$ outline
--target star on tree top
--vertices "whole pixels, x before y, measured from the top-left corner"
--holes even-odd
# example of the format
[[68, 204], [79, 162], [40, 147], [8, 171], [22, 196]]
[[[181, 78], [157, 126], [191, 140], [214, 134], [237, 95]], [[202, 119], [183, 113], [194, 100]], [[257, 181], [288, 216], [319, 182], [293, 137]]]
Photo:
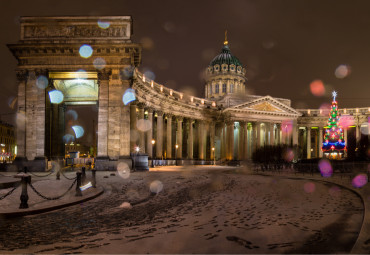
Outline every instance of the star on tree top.
[[337, 95], [337, 93], [338, 92], [334, 91], [332, 92], [333, 100], [334, 102]]

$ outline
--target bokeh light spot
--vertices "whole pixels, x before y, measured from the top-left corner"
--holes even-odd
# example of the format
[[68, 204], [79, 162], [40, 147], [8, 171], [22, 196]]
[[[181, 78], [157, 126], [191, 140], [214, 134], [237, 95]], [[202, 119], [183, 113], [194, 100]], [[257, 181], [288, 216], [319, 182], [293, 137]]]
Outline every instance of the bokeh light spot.
[[368, 180], [368, 178], [366, 174], [358, 174], [358, 175], [354, 177], [352, 181], [352, 185], [357, 188], [360, 188], [367, 184]]
[[143, 48], [143, 49], [148, 50], [149, 50], [153, 49], [154, 45], [154, 43], [152, 39], [148, 37], [145, 37], [141, 38], [140, 42]]
[[105, 29], [109, 28], [110, 24], [110, 22], [98, 20], [98, 26], [103, 29]]
[[315, 191], [315, 187], [316, 188], [314, 183], [310, 182], [306, 183], [304, 185], [304, 191], [307, 193], [313, 193]]
[[150, 121], [145, 119], [139, 119], [137, 122], [137, 129], [140, 131], [144, 132], [149, 131], [152, 127], [152, 125]]
[[131, 102], [136, 100], [135, 94], [135, 90], [130, 88], [126, 90], [123, 96], [122, 100], [125, 105], [129, 104]]
[[132, 207], [132, 205], [128, 202], [124, 202], [118, 207], [120, 208], [127, 209], [131, 209]]
[[8, 104], [11, 109], [14, 109], [15, 105], [17, 101], [18, 97], [10, 97], [8, 100]]
[[124, 179], [128, 179], [130, 176], [130, 171], [129, 167], [126, 163], [122, 162], [119, 162], [117, 166], [117, 172], [120, 177]]
[[78, 116], [77, 112], [74, 110], [71, 109], [67, 111], [66, 114], [66, 118], [69, 119], [77, 120]]
[[151, 80], [155, 80], [155, 75], [152, 71], [148, 70], [144, 72], [144, 76], [148, 79]]
[[319, 161], [319, 169], [320, 171], [322, 176], [325, 177], [331, 177], [333, 173], [333, 171], [332, 167], [330, 163], [331, 162], [325, 159], [323, 159]]
[[51, 90], [53, 91], [49, 91], [49, 94], [50, 102], [54, 104], [58, 104], [62, 102], [64, 100], [64, 96], [62, 92], [58, 90]]
[[339, 197], [341, 194], [341, 190], [338, 186], [334, 186], [329, 189], [329, 194], [334, 197]]
[[156, 180], [154, 181], [150, 184], [150, 189], [151, 193], [153, 193], [157, 194], [162, 191], [163, 187], [163, 185], [161, 181]]
[[40, 89], [45, 89], [48, 85], [48, 81], [47, 77], [46, 77], [42, 75], [41, 75], [37, 77], [36, 82], [36, 86]]
[[80, 56], [84, 58], [88, 58], [91, 57], [92, 53], [93, 55], [93, 50], [91, 46], [89, 45], [84, 44], [84, 45], [81, 46], [79, 50], [79, 52]]
[[337, 78], [342, 79], [346, 77], [350, 74], [351, 70], [350, 66], [346, 65], [340, 65], [336, 68], [335, 73], [335, 75]]
[[315, 80], [313, 81], [312, 81], [310, 85], [310, 89], [311, 93], [315, 96], [323, 96], [325, 93], [325, 88], [323, 82], [320, 80]]
[[71, 142], [75, 141], [75, 137], [71, 134], [67, 134], [63, 136], [63, 140], [65, 144], [67, 144]]
[[342, 128], [348, 128], [350, 126], [354, 125], [355, 121], [353, 116], [351, 115], [347, 115], [343, 116], [343, 115], [340, 117], [339, 124]]
[[74, 130], [76, 137], [77, 138], [79, 138], [83, 136], [84, 134], [84, 130], [81, 126], [75, 125], [77, 126], [72, 126], [73, 131]]
[[99, 57], [97, 58], [93, 61], [93, 63], [94, 67], [99, 70], [101, 70], [105, 68], [106, 64], [106, 62], [104, 58]]

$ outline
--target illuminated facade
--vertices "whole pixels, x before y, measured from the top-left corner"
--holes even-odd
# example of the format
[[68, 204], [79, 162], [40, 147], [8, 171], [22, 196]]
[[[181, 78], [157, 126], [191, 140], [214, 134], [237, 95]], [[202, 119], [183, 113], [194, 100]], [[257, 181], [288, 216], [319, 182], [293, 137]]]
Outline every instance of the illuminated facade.
[[[26, 158], [38, 169], [46, 165], [46, 160], [65, 156], [64, 106], [70, 104], [96, 104], [98, 108], [96, 168], [100, 170], [116, 167], [119, 162], [125, 162], [131, 166], [130, 154], [138, 147], [142, 153], [147, 153], [150, 159], [167, 159], [166, 164], [172, 164], [176, 158], [181, 163], [204, 164], [216, 160], [225, 161], [250, 159], [254, 150], [264, 145], [286, 144], [297, 146], [296, 158], [322, 157], [319, 147], [322, 143], [322, 134], [328, 115], [318, 110], [298, 110], [291, 108], [291, 100], [266, 96], [246, 95], [247, 80], [245, 76], [246, 70], [237, 58], [231, 54], [230, 47], [226, 39], [220, 54], [213, 59], [207, 69], [207, 80], [205, 86], [205, 98], [199, 98], [176, 91], [146, 78], [138, 69], [141, 59], [141, 46], [131, 41], [132, 29], [132, 20], [129, 16], [90, 17], [29, 17], [21, 18], [21, 40], [17, 43], [8, 46], [17, 60], [18, 97], [17, 132], [18, 158], [19, 163]], [[370, 112], [366, 109], [343, 109], [339, 111], [342, 115], [353, 115], [356, 137], [359, 137], [360, 124], [367, 120]], [[46, 94], [56, 90], [61, 91], [64, 97], [61, 102], [56, 103]], [[92, 56], [85, 56], [79, 51], [84, 44], [92, 48]], [[126, 105], [122, 101], [125, 97], [130, 98], [133, 94], [126, 94], [131, 88], [134, 93], [136, 100]], [[46, 77], [47, 83], [45, 87], [40, 86], [40, 77]], [[102, 28], [99, 24], [100, 19], [109, 25]], [[346, 137], [347, 128], [343, 132]]]
[[15, 134], [14, 130], [14, 126], [11, 125], [0, 121], [0, 161], [6, 161], [14, 159], [16, 153]]

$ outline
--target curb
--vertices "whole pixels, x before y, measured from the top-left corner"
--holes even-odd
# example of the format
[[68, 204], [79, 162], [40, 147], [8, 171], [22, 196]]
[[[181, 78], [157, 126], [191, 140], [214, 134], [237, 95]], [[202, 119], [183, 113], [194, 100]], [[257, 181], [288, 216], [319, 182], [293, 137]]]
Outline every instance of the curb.
[[80, 200], [75, 201], [68, 203], [66, 203], [50, 207], [43, 208], [25, 211], [15, 212], [10, 212], [0, 213], [0, 218], [12, 218], [25, 216], [30, 215], [38, 214], [52, 211], [66, 207], [74, 205], [91, 200], [99, 196], [104, 193], [104, 189], [99, 187], [100, 191], [98, 193], [92, 196], [84, 198]]

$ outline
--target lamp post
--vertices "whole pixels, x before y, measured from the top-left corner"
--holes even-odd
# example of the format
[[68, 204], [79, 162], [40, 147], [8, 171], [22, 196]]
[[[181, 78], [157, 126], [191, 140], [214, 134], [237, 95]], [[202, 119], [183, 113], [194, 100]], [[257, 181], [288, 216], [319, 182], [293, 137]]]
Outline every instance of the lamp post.
[[212, 147], [212, 151], [214, 160], [213, 161], [213, 165], [215, 165], [215, 147]]
[[154, 160], [154, 150], [155, 140], [153, 139], [151, 140], [152, 146], [152, 160], [151, 164], [152, 162], [151, 166], [154, 168], [155, 167]]
[[176, 161], [176, 165], [178, 165], [177, 159], [178, 157], [177, 156], [177, 152], [179, 145], [177, 144], [175, 145], [176, 151], [176, 156], [175, 154]]

